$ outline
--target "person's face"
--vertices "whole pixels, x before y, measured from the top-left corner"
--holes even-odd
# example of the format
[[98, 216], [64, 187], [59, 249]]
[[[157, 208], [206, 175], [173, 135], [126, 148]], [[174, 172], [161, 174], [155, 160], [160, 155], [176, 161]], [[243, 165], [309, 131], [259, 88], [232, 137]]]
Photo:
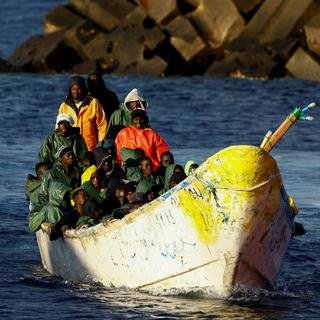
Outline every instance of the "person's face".
[[70, 122], [65, 121], [61, 121], [60, 123], [59, 121], [58, 127], [58, 131], [60, 135], [66, 137], [64, 136], [68, 136], [72, 127], [71, 126], [69, 123]]
[[173, 180], [173, 181], [170, 182], [170, 189], [176, 186], [177, 184], [177, 182]]
[[107, 158], [109, 159], [103, 160], [104, 161], [102, 167], [103, 170], [107, 172], [112, 170], [113, 166], [113, 163], [111, 158]]
[[179, 167], [175, 167], [174, 169], [174, 173], [184, 173], [184, 171]]
[[163, 167], [167, 167], [171, 164], [173, 164], [173, 160], [171, 156], [169, 155], [164, 155], [163, 157], [162, 155], [161, 163]]
[[141, 169], [143, 173], [143, 175], [147, 177], [151, 175], [153, 171], [153, 164], [151, 160], [143, 160], [141, 164]]
[[190, 174], [192, 174], [195, 170], [195, 169], [199, 167], [197, 164], [193, 164], [190, 166], [189, 173]]
[[136, 117], [132, 119], [133, 125], [137, 128], [139, 129], [142, 128], [140, 129], [144, 128], [145, 122], [146, 121], [142, 118], [140, 117]]
[[63, 156], [62, 161], [63, 165], [68, 166], [74, 165], [73, 164], [75, 160], [75, 157], [73, 152], [68, 152]]
[[155, 198], [155, 192], [153, 191], [149, 191], [147, 194], [147, 201], [150, 202], [154, 200]]
[[80, 86], [76, 84], [74, 84], [73, 86], [72, 84], [71, 91], [70, 89], [71, 93], [71, 94], [74, 100], [79, 101], [81, 100], [82, 96], [82, 90], [81, 86]]
[[38, 180], [39, 179], [41, 180], [43, 176], [44, 173], [48, 170], [49, 170], [49, 167], [46, 165], [41, 166], [38, 170], [37, 173]]
[[121, 205], [125, 204], [126, 202], [126, 197], [125, 192], [122, 188], [118, 188], [115, 193], [115, 194]]
[[83, 206], [87, 198], [87, 196], [85, 192], [83, 191], [79, 191], [77, 195], [75, 196], [74, 201], [77, 206]]
[[133, 202], [132, 201], [134, 196], [134, 192], [130, 191], [127, 193], [127, 198], [129, 203]]
[[136, 109], [141, 108], [140, 102], [138, 101], [132, 101], [128, 103], [128, 106], [131, 111]]
[[84, 170], [85, 170], [89, 167], [91, 166], [91, 162], [90, 159], [84, 159], [82, 163], [83, 169]]
[[99, 189], [101, 186], [102, 179], [101, 178], [97, 172], [94, 172], [91, 176], [91, 181], [95, 189]]

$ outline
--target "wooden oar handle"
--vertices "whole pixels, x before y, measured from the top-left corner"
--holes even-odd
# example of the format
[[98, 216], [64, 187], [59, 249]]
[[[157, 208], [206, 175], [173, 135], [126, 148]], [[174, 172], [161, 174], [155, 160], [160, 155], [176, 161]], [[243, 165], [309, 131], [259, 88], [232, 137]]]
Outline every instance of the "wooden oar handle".
[[292, 113], [282, 122], [282, 123], [262, 148], [265, 152], [270, 152], [272, 149], [285, 134], [292, 125], [296, 122], [298, 118]]

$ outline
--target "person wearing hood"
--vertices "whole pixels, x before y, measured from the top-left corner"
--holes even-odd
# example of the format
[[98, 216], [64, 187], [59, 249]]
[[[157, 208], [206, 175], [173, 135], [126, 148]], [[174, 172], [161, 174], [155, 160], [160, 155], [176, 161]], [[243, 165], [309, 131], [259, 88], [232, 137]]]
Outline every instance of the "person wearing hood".
[[129, 93], [126, 97], [123, 104], [120, 105], [119, 110], [116, 110], [111, 116], [108, 126], [107, 130], [106, 139], [110, 139], [115, 140], [117, 135], [122, 129], [132, 125], [131, 113], [133, 110], [140, 109], [146, 111], [148, 106], [146, 101], [140, 93], [138, 89], [135, 88], [129, 92]]
[[102, 186], [108, 190], [108, 198], [110, 199], [115, 196], [115, 191], [122, 182], [125, 177], [125, 174], [118, 163], [117, 164], [113, 156], [109, 154], [107, 150], [101, 147], [98, 147], [93, 151], [95, 156], [97, 168], [102, 170], [104, 174], [103, 175]]
[[121, 151], [124, 147], [134, 149], [139, 148], [144, 151], [146, 156], [150, 158], [153, 164], [153, 170], [155, 171], [159, 168], [161, 155], [163, 152], [170, 151], [168, 146], [162, 137], [156, 132], [150, 128], [146, 127], [148, 123], [148, 119], [147, 115], [145, 111], [140, 109], [134, 109], [131, 114], [133, 124], [128, 127], [121, 130], [118, 134], [115, 141], [117, 152], [117, 159], [118, 163], [121, 163]]
[[54, 164], [51, 170], [46, 172], [43, 177], [39, 197], [40, 201], [46, 204], [45, 215], [45, 222], [54, 223], [60, 219], [63, 214], [71, 205], [70, 198], [70, 192], [74, 189], [80, 186], [81, 169], [77, 166], [72, 148], [63, 145], [59, 150], [59, 157], [60, 161]]
[[199, 165], [193, 160], [188, 160], [186, 164], [184, 170], [185, 174], [188, 176], [192, 174], [197, 167], [198, 169]]
[[40, 162], [36, 164], [35, 169], [36, 177], [32, 174], [28, 174], [26, 181], [25, 188], [26, 199], [29, 203], [29, 211], [31, 212], [36, 209], [39, 205], [39, 195], [43, 174], [47, 171], [51, 169], [51, 164], [46, 162]]
[[57, 116], [56, 122], [55, 131], [47, 136], [41, 145], [40, 150], [38, 155], [39, 161], [43, 162], [47, 162], [52, 164], [59, 161], [58, 149], [62, 146], [67, 146], [71, 147], [76, 157], [77, 162], [79, 166], [82, 166], [82, 162], [83, 158], [87, 151], [86, 143], [81, 135], [78, 127], [73, 127], [74, 121], [71, 115], [62, 113]]
[[86, 142], [87, 148], [91, 152], [99, 142], [103, 141], [106, 135], [107, 122], [105, 114], [99, 101], [88, 94], [86, 83], [84, 78], [79, 76], [73, 76], [71, 81], [68, 94], [64, 102], [60, 105], [59, 114], [62, 113], [71, 115], [74, 121], [74, 126], [80, 128], [80, 132]]
[[93, 97], [98, 99], [104, 110], [108, 122], [113, 112], [119, 109], [119, 105], [120, 103], [117, 95], [113, 90], [108, 89], [100, 72], [97, 70], [88, 75], [87, 81], [87, 85], [89, 93]]

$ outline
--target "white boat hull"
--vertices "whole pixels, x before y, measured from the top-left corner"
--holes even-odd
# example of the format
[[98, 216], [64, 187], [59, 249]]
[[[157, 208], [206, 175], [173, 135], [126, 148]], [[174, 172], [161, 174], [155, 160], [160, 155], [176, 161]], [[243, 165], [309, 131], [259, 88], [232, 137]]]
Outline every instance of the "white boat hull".
[[[68, 230], [63, 238], [50, 242], [45, 223], [36, 234], [43, 265], [50, 273], [75, 282], [99, 282], [108, 287], [126, 287], [151, 291], [176, 290], [190, 291], [208, 289], [218, 297], [225, 297], [230, 295], [234, 287], [238, 284], [256, 288], [265, 288], [274, 285], [281, 267], [292, 233], [293, 215], [274, 160], [269, 154], [260, 155], [258, 147], [240, 146], [230, 148], [210, 158], [198, 168], [195, 175], [188, 178], [166, 194], [152, 202], [145, 205], [121, 220], [117, 220], [106, 226], [100, 224], [94, 227], [80, 231]], [[241, 159], [248, 162], [244, 165], [240, 165], [242, 171], [233, 168], [229, 171], [225, 164], [230, 162], [230, 152], [238, 152], [236, 163]], [[236, 185], [231, 181], [237, 178], [246, 180], [250, 172], [258, 168], [262, 173], [255, 174], [249, 185]], [[220, 177], [227, 172], [228, 179]], [[261, 164], [266, 167], [261, 170]], [[224, 170], [223, 174], [218, 170]], [[224, 157], [228, 158], [226, 163]]]

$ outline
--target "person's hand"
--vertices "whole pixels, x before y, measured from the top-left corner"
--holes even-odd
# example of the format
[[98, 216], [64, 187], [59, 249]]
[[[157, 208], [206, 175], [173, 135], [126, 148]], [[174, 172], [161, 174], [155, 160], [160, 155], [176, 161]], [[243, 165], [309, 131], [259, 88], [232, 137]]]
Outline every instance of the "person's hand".
[[117, 220], [118, 219], [107, 219], [102, 221], [103, 226], [107, 227], [110, 226], [111, 223]]
[[54, 225], [55, 224], [49, 224], [47, 228], [47, 233], [50, 235], [53, 229]]

